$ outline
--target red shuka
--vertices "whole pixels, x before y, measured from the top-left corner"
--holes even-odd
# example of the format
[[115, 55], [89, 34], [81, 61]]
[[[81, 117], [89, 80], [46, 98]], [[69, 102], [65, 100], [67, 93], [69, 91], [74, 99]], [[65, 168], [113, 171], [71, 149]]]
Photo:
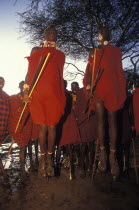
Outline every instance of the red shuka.
[[22, 101], [22, 100], [19, 95], [19, 94], [16, 95], [14, 95], [10, 96], [10, 113], [8, 123], [8, 130], [10, 135], [17, 143], [20, 147], [26, 146], [31, 138], [32, 130], [33, 123], [32, 122], [31, 118], [29, 114], [29, 109], [27, 106], [16, 133], [15, 132], [16, 126], [23, 108]]
[[139, 134], [139, 88], [138, 88], [134, 90], [132, 94], [133, 94], [133, 106], [134, 120], [134, 125], [137, 133], [138, 132]]
[[29, 66], [27, 76], [27, 82], [30, 86], [33, 79], [34, 74], [39, 62], [41, 56], [47, 56], [48, 53], [50, 53], [50, 60], [48, 64], [44, 70], [42, 75], [37, 85], [34, 90], [32, 95], [32, 99], [30, 105], [30, 111], [32, 119], [35, 124], [43, 124], [47, 126], [53, 126], [57, 124], [64, 113], [65, 101], [64, 85], [63, 78], [63, 69], [65, 60], [65, 56], [63, 52], [54, 48], [42, 48], [33, 53], [29, 58], [28, 56]]
[[[104, 103], [105, 108], [110, 111], [115, 111], [123, 107], [126, 97], [126, 81], [123, 69], [122, 68], [122, 55], [120, 49], [117, 47], [112, 46], [108, 44], [108, 45], [101, 49], [96, 52], [95, 74], [94, 73], [95, 77], [98, 70], [98, 68], [103, 69], [104, 69], [104, 71], [96, 87], [95, 92], [95, 93], [99, 99], [100, 98]], [[86, 86], [91, 84], [87, 84], [88, 76], [92, 77], [93, 62], [94, 58], [90, 57], [88, 62], [84, 79], [83, 84], [84, 82], [84, 86], [86, 89]]]
[[78, 124], [81, 138], [81, 142], [88, 142], [93, 141], [97, 139], [97, 122], [96, 115], [93, 113], [91, 113], [89, 121], [88, 118], [88, 113], [85, 113], [84, 115], [83, 111], [85, 107], [86, 103], [85, 97], [84, 90], [85, 89], [81, 88], [77, 91], [77, 96], [76, 100], [75, 111], [76, 118], [78, 119]]
[[81, 142], [79, 130], [74, 113], [72, 109], [72, 98], [71, 94], [67, 91], [66, 92], [66, 102], [65, 113], [61, 119], [57, 127], [57, 129], [58, 141], [60, 141], [60, 146], [71, 144], [77, 144]]

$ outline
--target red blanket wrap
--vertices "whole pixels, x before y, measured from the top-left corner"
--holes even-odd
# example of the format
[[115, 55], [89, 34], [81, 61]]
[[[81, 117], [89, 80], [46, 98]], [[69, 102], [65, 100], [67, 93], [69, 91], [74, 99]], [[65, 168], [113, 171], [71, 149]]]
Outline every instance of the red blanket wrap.
[[58, 138], [60, 141], [60, 146], [70, 144], [77, 144], [81, 142], [79, 131], [79, 130], [74, 113], [72, 109], [72, 97], [71, 95], [67, 90], [66, 94], [66, 98], [67, 98], [66, 102], [65, 113], [61, 119], [59, 123], [57, 128], [58, 132], [57, 131], [58, 137]]
[[85, 107], [86, 103], [85, 96], [83, 88], [82, 88], [78, 90], [77, 93], [76, 101], [75, 110], [76, 117], [78, 120], [79, 129], [81, 138], [81, 142], [89, 142], [95, 140], [96, 140], [97, 136], [97, 122], [96, 115], [94, 113], [90, 113], [90, 118], [88, 122], [88, 113], [85, 113], [84, 115], [83, 111]]
[[19, 94], [15, 95], [10, 96], [10, 113], [8, 123], [8, 130], [10, 135], [17, 143], [20, 147], [26, 146], [31, 138], [32, 128], [33, 124], [31, 118], [29, 114], [29, 109], [27, 106], [26, 108], [20, 123], [16, 133], [15, 132], [16, 126], [23, 108], [23, 105], [21, 104], [22, 100], [19, 95]]
[[[101, 49], [96, 52], [96, 60], [94, 72], [94, 77], [96, 77], [96, 74], [98, 70], [98, 68], [103, 69], [104, 69], [104, 71], [100, 79], [97, 84], [95, 91], [96, 99], [97, 97], [96, 101], [98, 101], [98, 99], [102, 100], [104, 103], [105, 108], [110, 111], [115, 111], [123, 107], [126, 97], [126, 81], [123, 69], [122, 68], [122, 57], [120, 49], [116, 47], [112, 46], [108, 44], [108, 45]], [[87, 85], [88, 77], [92, 76], [93, 63], [94, 57], [90, 58], [88, 63], [87, 66], [85, 76], [83, 81], [85, 89]], [[93, 105], [91, 109], [94, 109]], [[101, 63], [100, 61], [101, 58]]]
[[64, 82], [63, 81], [63, 68], [65, 60], [65, 56], [61, 51], [54, 48], [43, 48], [33, 53], [29, 58], [28, 56], [29, 64], [29, 65], [27, 77], [27, 83], [30, 85], [33, 79], [34, 74], [39, 62], [41, 56], [47, 56], [48, 53], [50, 53], [50, 60], [48, 64], [44, 70], [42, 75], [34, 90], [32, 95], [32, 99], [30, 105], [30, 111], [32, 119], [35, 124], [43, 124], [47, 126], [52, 126], [56, 125], [59, 121], [64, 112], [65, 102]]

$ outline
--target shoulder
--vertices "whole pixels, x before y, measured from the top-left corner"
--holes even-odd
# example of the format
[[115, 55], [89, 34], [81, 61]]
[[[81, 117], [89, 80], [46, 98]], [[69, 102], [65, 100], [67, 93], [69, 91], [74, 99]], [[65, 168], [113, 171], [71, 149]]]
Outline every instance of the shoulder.
[[14, 99], [18, 98], [18, 94], [14, 94], [10, 96], [10, 100], [16, 100]]
[[9, 99], [10, 96], [4, 91], [2, 91], [2, 97], [6, 99]]
[[108, 49], [110, 49], [114, 51], [121, 52], [121, 49], [118, 47], [114, 46], [110, 44], [108, 45]]
[[40, 49], [40, 48], [36, 46], [37, 47], [33, 47], [30, 54], [31, 56], [33, 54]]
[[65, 55], [61, 50], [57, 49], [56, 50], [57, 54], [62, 55], [60, 56], [65, 57]]

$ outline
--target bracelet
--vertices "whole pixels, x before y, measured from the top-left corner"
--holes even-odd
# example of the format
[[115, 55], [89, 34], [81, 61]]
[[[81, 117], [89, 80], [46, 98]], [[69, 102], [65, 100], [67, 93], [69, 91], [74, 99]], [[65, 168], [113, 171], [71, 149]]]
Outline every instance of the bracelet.
[[92, 86], [88, 85], [86, 86], [86, 90], [91, 89], [91, 87]]
[[25, 90], [29, 90], [29, 85], [28, 84], [24, 84], [23, 87], [23, 92]]

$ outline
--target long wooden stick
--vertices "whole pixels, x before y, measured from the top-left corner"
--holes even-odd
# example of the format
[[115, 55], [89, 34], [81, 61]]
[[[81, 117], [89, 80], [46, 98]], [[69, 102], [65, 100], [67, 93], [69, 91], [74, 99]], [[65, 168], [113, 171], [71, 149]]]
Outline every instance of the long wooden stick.
[[[50, 53], [48, 53], [47, 57], [45, 59], [40, 71], [36, 80], [30, 92], [28, 97], [31, 97], [32, 93], [38, 82], [40, 78], [46, 64], [50, 55]], [[20, 115], [18, 122], [16, 126], [15, 133], [16, 133], [19, 126], [21, 120], [24, 112], [28, 103], [26, 102], [24, 105], [23, 109]]]

